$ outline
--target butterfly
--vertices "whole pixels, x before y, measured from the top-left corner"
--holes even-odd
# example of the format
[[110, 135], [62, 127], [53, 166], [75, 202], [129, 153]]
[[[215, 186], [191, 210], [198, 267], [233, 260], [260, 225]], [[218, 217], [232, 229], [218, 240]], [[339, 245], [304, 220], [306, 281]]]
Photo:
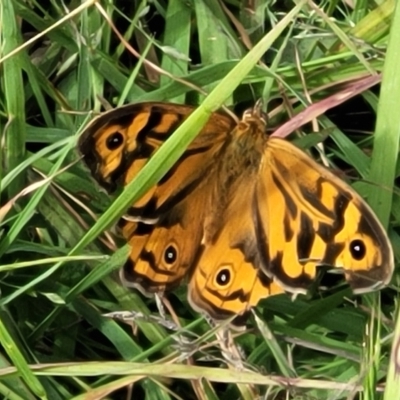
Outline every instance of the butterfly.
[[[122, 282], [147, 294], [164, 293], [180, 285], [185, 278], [188, 282], [188, 300], [192, 307], [217, 321], [233, 316], [243, 316], [263, 298], [285, 292], [304, 294], [317, 277], [318, 267], [327, 266], [342, 270], [348, 283], [356, 293], [379, 289], [390, 281], [394, 267], [393, 250], [383, 227], [366, 202], [348, 185], [288, 141], [266, 135], [266, 118], [258, 105], [246, 111], [239, 123], [223, 113], [213, 113], [199, 134], [171, 170], [141, 198], [133, 204], [119, 222], [119, 228], [132, 250], [120, 274]], [[157, 150], [195, 108], [190, 106], [155, 102], [148, 102], [123, 106], [100, 115], [89, 124], [79, 139], [79, 152], [95, 180], [110, 193], [129, 183]]]

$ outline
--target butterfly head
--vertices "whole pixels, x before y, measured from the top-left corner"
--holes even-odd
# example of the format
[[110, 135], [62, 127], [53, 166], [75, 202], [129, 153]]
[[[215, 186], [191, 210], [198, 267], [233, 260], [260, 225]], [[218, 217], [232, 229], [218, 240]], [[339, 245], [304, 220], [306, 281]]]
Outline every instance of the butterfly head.
[[261, 101], [258, 101], [255, 105], [255, 106], [246, 110], [243, 114], [242, 121], [251, 122], [255, 121], [259, 122], [265, 127], [267, 123], [267, 115], [262, 109], [262, 105]]
[[261, 100], [256, 103], [254, 107], [247, 109], [243, 114], [242, 119], [238, 126], [240, 131], [244, 132], [249, 130], [256, 133], [262, 133], [262, 137], [266, 131], [267, 121], [267, 114], [262, 111], [262, 105]]

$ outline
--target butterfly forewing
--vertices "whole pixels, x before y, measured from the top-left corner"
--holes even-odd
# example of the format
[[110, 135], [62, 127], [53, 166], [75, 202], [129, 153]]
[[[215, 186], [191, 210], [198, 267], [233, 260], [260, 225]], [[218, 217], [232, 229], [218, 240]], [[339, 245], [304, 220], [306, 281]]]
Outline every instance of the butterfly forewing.
[[[390, 243], [383, 228], [370, 208], [365, 202], [353, 189], [287, 141], [272, 137], [268, 142], [257, 186], [257, 216], [256, 225], [266, 239], [267, 245], [260, 246], [264, 271], [278, 280], [287, 290], [304, 292], [315, 278], [317, 266], [326, 265], [343, 269], [347, 280], [356, 292], [373, 290], [389, 282], [393, 269], [393, 255]], [[275, 229], [279, 225], [283, 229]]]

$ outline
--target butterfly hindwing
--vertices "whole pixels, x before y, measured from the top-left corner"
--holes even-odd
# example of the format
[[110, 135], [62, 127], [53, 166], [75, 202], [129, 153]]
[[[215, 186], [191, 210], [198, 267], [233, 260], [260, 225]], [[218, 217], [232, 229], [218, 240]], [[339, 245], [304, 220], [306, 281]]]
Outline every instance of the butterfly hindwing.
[[198, 253], [203, 235], [203, 223], [205, 216], [207, 197], [202, 185], [199, 185], [180, 202], [166, 212], [161, 214], [157, 220], [152, 223], [143, 219], [126, 216], [122, 218], [119, 224], [122, 234], [131, 245], [132, 250], [128, 260], [120, 272], [121, 279], [125, 285], [138, 288], [145, 293], [161, 293], [175, 288], [188, 273], [193, 264]]
[[[196, 266], [193, 270], [189, 284], [188, 293], [189, 302], [194, 309], [205, 312], [216, 320], [221, 320], [235, 315], [239, 316], [244, 315], [262, 299], [274, 294], [283, 293], [283, 289], [270, 278], [261, 271], [258, 250], [251, 215], [252, 211], [251, 202], [255, 185], [250, 180], [245, 190], [241, 192], [235, 190], [228, 194], [230, 198], [218, 231], [204, 236], [201, 250], [197, 257]], [[238, 318], [237, 324], [241, 324], [242, 319]]]

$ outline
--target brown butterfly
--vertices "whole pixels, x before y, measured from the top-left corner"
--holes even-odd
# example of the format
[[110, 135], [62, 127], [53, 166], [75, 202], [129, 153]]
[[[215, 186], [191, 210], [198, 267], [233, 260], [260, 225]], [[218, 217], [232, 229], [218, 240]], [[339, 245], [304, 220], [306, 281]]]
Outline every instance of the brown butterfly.
[[[130, 257], [121, 271], [121, 278], [126, 285], [138, 288], [145, 293], [162, 293], [179, 285], [184, 277], [189, 277], [188, 298], [193, 308], [219, 321], [233, 315], [243, 315], [261, 299], [285, 291], [303, 294], [316, 277], [317, 267], [325, 265], [342, 269], [348, 282], [356, 293], [378, 289], [390, 281], [394, 266], [393, 251], [385, 231], [369, 206], [353, 189], [288, 141], [267, 136], [265, 119], [259, 105], [245, 112], [239, 124], [223, 113], [214, 113], [200, 133], [171, 170], [144, 196], [129, 209], [119, 224], [123, 235], [132, 247]], [[186, 118], [194, 107], [163, 103], [143, 103], [124, 106], [103, 114], [90, 123], [79, 140], [79, 149], [95, 180], [110, 192], [130, 182], [153, 154]]]

